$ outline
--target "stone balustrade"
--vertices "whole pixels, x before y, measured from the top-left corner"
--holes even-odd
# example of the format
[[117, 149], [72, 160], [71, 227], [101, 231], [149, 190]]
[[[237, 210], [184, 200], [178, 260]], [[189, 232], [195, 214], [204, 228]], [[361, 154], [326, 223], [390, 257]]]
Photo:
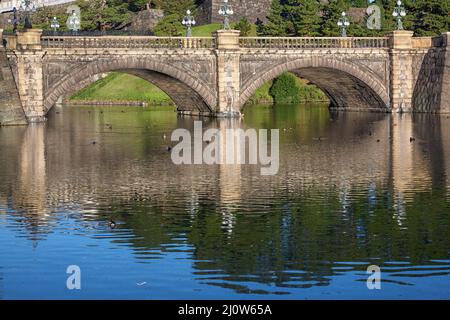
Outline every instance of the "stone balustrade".
[[240, 47], [247, 48], [281, 49], [309, 49], [332, 48], [389, 48], [389, 37], [350, 37], [346, 38], [340, 37], [266, 37], [242, 37], [240, 40]]
[[159, 48], [168, 49], [212, 49], [216, 47], [216, 39], [212, 37], [193, 37], [189, 38], [183, 37], [165, 37], [143, 36], [102, 36], [98, 37], [94, 36], [43, 36], [41, 39], [41, 44], [43, 48], [62, 48], [66, 49], [77, 48], [114, 48], [137, 49]]
[[[43, 36], [41, 42], [42, 47], [47, 48], [124, 48], [131, 49], [135, 48], [139, 49], [154, 48], [177, 49], [215, 49], [217, 44], [215, 37], [166, 37], [144, 36], [56, 36]], [[354, 37], [345, 38], [337, 37], [322, 37], [320, 38], [310, 37], [239, 37], [239, 47], [254, 49], [258, 48], [271, 49], [309, 49], [332, 48], [389, 48], [389, 37], [362, 37], [358, 38]]]

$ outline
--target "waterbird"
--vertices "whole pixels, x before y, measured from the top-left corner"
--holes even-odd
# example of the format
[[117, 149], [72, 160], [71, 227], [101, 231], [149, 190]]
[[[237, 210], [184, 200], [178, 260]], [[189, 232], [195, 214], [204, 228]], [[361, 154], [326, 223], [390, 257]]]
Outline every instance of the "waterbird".
[[171, 145], [170, 147], [169, 145], [167, 148], [167, 151], [171, 151], [172, 149]]
[[112, 230], [113, 229], [117, 226], [116, 225], [115, 221], [111, 220], [109, 222], [109, 226]]
[[139, 201], [141, 199], [141, 195], [137, 192], [135, 192], [134, 195], [133, 200], [135, 201]]

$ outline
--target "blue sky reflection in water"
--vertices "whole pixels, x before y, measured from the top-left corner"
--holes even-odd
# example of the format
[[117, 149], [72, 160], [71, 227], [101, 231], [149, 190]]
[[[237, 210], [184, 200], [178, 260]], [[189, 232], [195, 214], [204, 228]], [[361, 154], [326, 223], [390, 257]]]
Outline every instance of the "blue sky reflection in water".
[[[245, 128], [280, 128], [280, 170], [277, 176], [261, 176], [258, 166], [174, 166], [167, 151], [171, 132], [178, 127], [193, 128], [193, 118], [179, 118], [171, 111], [126, 107], [66, 107], [52, 110], [47, 124], [0, 129], [0, 298], [127, 299], [386, 299], [450, 299], [450, 119], [445, 116], [417, 115], [394, 115], [363, 113], [331, 114], [325, 106], [256, 106], [245, 109], [245, 119], [239, 125]], [[366, 269], [371, 263], [382, 267], [382, 291], [369, 291], [366, 286]], [[68, 265], [79, 265], [82, 273], [82, 290], [69, 291], [66, 287]], [[204, 129], [211, 127], [225, 128], [228, 124], [212, 119], [204, 119]]]

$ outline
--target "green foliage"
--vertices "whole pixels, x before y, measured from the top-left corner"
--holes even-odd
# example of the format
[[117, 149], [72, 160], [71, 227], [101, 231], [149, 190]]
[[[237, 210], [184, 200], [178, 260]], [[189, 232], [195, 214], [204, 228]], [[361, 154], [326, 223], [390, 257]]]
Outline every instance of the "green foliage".
[[[82, 30], [112, 30], [121, 29], [130, 24], [133, 15], [127, 2], [116, 0], [79, 0], [75, 3], [81, 8], [82, 15], [81, 24]], [[63, 22], [65, 25], [67, 18]]]
[[412, 1], [410, 0], [405, 2], [406, 9], [410, 12], [413, 12], [410, 26], [417, 36], [429, 36], [438, 35], [449, 30], [450, 22], [450, 0], [418, 0]]
[[185, 34], [185, 27], [181, 24], [182, 18], [180, 15], [176, 14], [172, 14], [167, 16], [162, 20], [158, 23], [154, 30], [155, 34], [158, 36], [181, 36]]
[[61, 26], [60, 30], [67, 30], [66, 22], [68, 15], [65, 8], [56, 8], [44, 6], [37, 9], [37, 10], [33, 15], [32, 19], [33, 23], [33, 27], [38, 29], [49, 30], [51, 29], [51, 21], [53, 17], [57, 17], [58, 21], [59, 21]]
[[252, 30], [252, 24], [246, 18], [242, 18], [235, 26], [235, 29], [240, 30], [241, 33], [239, 34], [244, 37], [245, 37], [249, 36]]
[[322, 6], [320, 0], [287, 0], [287, 4], [286, 9], [293, 27], [293, 31], [295, 36], [320, 36], [320, 28], [322, 20], [320, 14]]
[[313, 85], [308, 84], [300, 79], [292, 73], [285, 73], [275, 79], [269, 91], [270, 95], [272, 96], [275, 103], [280, 104], [294, 104], [298, 103], [302, 101], [325, 101], [328, 99], [324, 93], [320, 89]]
[[272, 104], [274, 101], [273, 97], [271, 96], [269, 92], [273, 84], [273, 82], [271, 81], [264, 84], [264, 85], [257, 89], [257, 90], [253, 96], [248, 100], [247, 104], [251, 105], [252, 104]]
[[280, 0], [273, 0], [272, 3], [270, 13], [267, 18], [268, 19], [267, 23], [262, 25], [262, 27], [258, 29], [258, 34], [265, 36], [286, 36], [288, 25], [286, 19], [283, 18], [283, 10], [284, 6], [281, 5]]
[[369, 3], [369, 1], [367, 0], [353, 0], [351, 1], [350, 2], [352, 7], [360, 8], [364, 8], [368, 7]]
[[[341, 33], [337, 23], [342, 11], [347, 11], [352, 7], [366, 8], [369, 4], [367, 0], [330, 0], [327, 5], [318, 0], [273, 0], [271, 9], [267, 22], [258, 27], [258, 34], [265, 36], [337, 36]], [[416, 36], [435, 36], [449, 30], [450, 22], [450, 0], [403, 0], [408, 15], [403, 19], [404, 29], [414, 30]], [[382, 16], [381, 18], [382, 30], [369, 30], [364, 24], [352, 23], [348, 29], [348, 35], [353, 36], [384, 36], [397, 28], [396, 20], [392, 15], [396, 4], [396, 0], [377, 0], [373, 3], [380, 7]]]
[[[321, 34], [325, 36], [340, 36], [340, 30], [337, 26], [338, 21], [341, 17], [342, 12], [347, 12], [350, 7], [348, 0], [331, 0], [328, 5], [324, 7], [323, 14], [323, 21], [321, 27]], [[352, 19], [349, 17], [350, 21]]]
[[296, 78], [293, 74], [288, 73], [284, 73], [279, 77], [275, 80], [270, 90], [270, 93], [276, 103], [298, 103], [300, 100], [298, 94], [299, 89], [297, 85]]
[[188, 9], [194, 12], [196, 8], [196, 1], [194, 0], [153, 0], [152, 3], [153, 4], [155, 8], [161, 9], [164, 11], [165, 15], [168, 15], [177, 14], [183, 17]]

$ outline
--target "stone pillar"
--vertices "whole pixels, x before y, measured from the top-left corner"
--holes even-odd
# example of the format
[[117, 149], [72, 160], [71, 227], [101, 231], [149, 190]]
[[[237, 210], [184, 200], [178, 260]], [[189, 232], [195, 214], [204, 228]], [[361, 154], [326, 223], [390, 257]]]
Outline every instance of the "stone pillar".
[[446, 49], [449, 50], [450, 44], [450, 32], [443, 32], [442, 34], [443, 42], [443, 46], [448, 48]]
[[217, 58], [217, 62], [218, 100], [216, 110], [216, 115], [220, 117], [239, 117], [240, 115], [239, 103], [240, 91], [240, 52], [239, 39], [240, 31], [234, 30], [220, 30], [216, 32], [217, 46], [216, 54]]
[[412, 56], [411, 52], [412, 48], [412, 41], [413, 31], [397, 30], [390, 34], [390, 96], [392, 112], [412, 112], [413, 82]]
[[17, 34], [17, 50], [15, 51], [17, 58], [18, 80], [18, 88], [25, 114], [29, 122], [42, 122], [46, 121], [44, 106], [43, 68], [42, 60], [44, 55], [41, 44], [41, 38], [42, 30], [36, 29], [30, 29]]

